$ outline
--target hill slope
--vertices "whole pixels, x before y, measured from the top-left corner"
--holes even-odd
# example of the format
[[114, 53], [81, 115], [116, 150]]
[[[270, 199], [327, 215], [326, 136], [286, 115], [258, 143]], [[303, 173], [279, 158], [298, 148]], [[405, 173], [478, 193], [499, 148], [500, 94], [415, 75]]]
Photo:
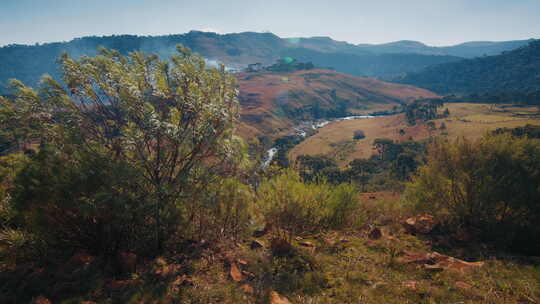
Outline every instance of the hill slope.
[[408, 75], [399, 81], [400, 82], [425, 88], [443, 94], [453, 93], [464, 94], [495, 92], [515, 92], [530, 93], [540, 91], [540, 41], [533, 41], [527, 46], [499, 55], [470, 59], [452, 63], [448, 63], [431, 67], [421, 72]]
[[243, 135], [254, 135], [258, 134], [275, 135], [283, 131], [287, 131], [298, 122], [320, 118], [340, 117], [353, 114], [362, 114], [384, 110], [389, 110], [393, 107], [420, 98], [427, 98], [438, 97], [434, 93], [407, 85], [394, 84], [372, 79], [355, 77], [333, 71], [316, 69], [299, 71], [288, 73], [272, 73], [268, 72], [248, 73], [238, 73], [240, 92], [240, 100], [242, 107], [241, 119], [242, 123], [240, 130]]

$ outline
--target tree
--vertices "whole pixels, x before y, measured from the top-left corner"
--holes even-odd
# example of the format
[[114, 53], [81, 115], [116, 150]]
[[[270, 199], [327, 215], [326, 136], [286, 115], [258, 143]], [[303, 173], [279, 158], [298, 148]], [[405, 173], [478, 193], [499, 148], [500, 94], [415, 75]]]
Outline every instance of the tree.
[[365, 138], [365, 134], [364, 131], [360, 130], [355, 130], [357, 131], [354, 131], [353, 135], [353, 139], [356, 139], [357, 140]]
[[396, 146], [393, 141], [393, 140], [385, 138], [378, 138], [374, 140], [373, 145], [378, 152], [381, 159], [382, 160], [392, 160], [394, 157], [397, 151], [394, 151]]
[[241, 141], [234, 134], [234, 123], [238, 118], [239, 109], [236, 86], [234, 77], [226, 73], [224, 67], [208, 69], [203, 58], [193, 53], [188, 49], [178, 45], [176, 54], [167, 61], [162, 61], [155, 55], [133, 52], [127, 57], [114, 50], [100, 49], [98, 56], [74, 59], [65, 54], [60, 58], [65, 88], [49, 76], [44, 76], [38, 93], [17, 81], [13, 82], [16, 98], [12, 100], [3, 100], [2, 108], [8, 110], [20, 125], [27, 125], [26, 119], [31, 116], [38, 125], [37, 131], [42, 145], [56, 146], [67, 159], [71, 152], [80, 150], [99, 156], [106, 155], [113, 162], [124, 162], [140, 170], [149, 201], [153, 203], [156, 249], [163, 250], [164, 234], [168, 228], [164, 221], [173, 214], [190, 208], [177, 208], [178, 201], [193, 194], [198, 185], [211, 182], [211, 177], [217, 174], [225, 175], [233, 171], [234, 164], [244, 160]]
[[348, 172], [351, 179], [357, 181], [361, 184], [363, 190], [365, 190], [365, 186], [369, 180], [371, 174], [375, 173], [377, 169], [377, 164], [375, 161], [368, 159], [355, 159], [349, 163], [349, 168]]

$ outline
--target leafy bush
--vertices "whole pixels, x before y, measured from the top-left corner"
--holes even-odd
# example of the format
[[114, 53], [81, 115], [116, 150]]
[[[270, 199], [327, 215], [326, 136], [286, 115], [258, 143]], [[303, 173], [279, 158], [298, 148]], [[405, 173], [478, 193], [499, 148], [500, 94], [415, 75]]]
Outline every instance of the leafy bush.
[[222, 178], [216, 177], [211, 184], [200, 190], [198, 195], [194, 194], [189, 198], [190, 202], [184, 202], [184, 220], [185, 226], [181, 228], [185, 237], [198, 240], [213, 240], [238, 239], [243, 236], [249, 231], [253, 205], [253, 193], [250, 187], [243, 184], [234, 178]]
[[435, 141], [430, 148], [427, 164], [419, 168], [416, 177], [407, 187], [405, 195], [416, 207], [419, 211], [432, 213], [449, 229], [463, 228], [499, 245], [536, 253], [540, 252], [540, 243], [529, 242], [540, 239], [540, 229], [538, 224], [540, 214], [540, 140], [534, 139], [515, 138], [506, 134], [497, 136], [487, 135], [474, 143], [461, 138], [453, 142]]
[[318, 183], [304, 183], [296, 172], [287, 170], [281, 174], [263, 182], [257, 191], [257, 207], [266, 223], [272, 224], [280, 236], [289, 240], [295, 235], [319, 231], [323, 229], [338, 229], [352, 227], [358, 224], [357, 210], [359, 205], [356, 191], [352, 185], [346, 184], [335, 186], [322, 181]]
[[83, 153], [75, 153], [68, 159], [61, 157], [53, 151], [43, 149], [16, 177], [12, 200], [17, 216], [14, 221], [17, 226], [22, 228], [46, 243], [54, 251], [69, 255], [71, 251], [82, 249], [97, 255], [113, 256], [121, 250], [140, 252], [145, 251], [153, 236], [153, 231], [148, 227], [152, 222], [150, 209], [152, 205], [148, 203], [141, 179], [140, 171], [123, 162], [114, 161], [104, 156], [100, 157]]
[[21, 214], [19, 226], [29, 225], [39, 235], [55, 246], [66, 249], [85, 248], [93, 252], [108, 254], [123, 248], [136, 250], [154, 247], [156, 253], [164, 251], [165, 242], [179, 231], [180, 212], [193, 207], [181, 205], [197, 202], [199, 198], [185, 199], [193, 194], [193, 189], [201, 189], [216, 176], [233, 176], [245, 159], [241, 139], [234, 135], [234, 124], [239, 114], [235, 78], [226, 72], [224, 67], [208, 69], [202, 57], [194, 54], [188, 49], [178, 45], [176, 54], [166, 61], [160, 60], [158, 56], [135, 52], [125, 56], [114, 50], [100, 49], [96, 57], [72, 58], [66, 54], [61, 57], [61, 68], [67, 89], [49, 76], [44, 76], [41, 85], [37, 91], [16, 80], [12, 81], [15, 99], [0, 98], [0, 135], [15, 140], [21, 139], [20, 148], [38, 144], [42, 147], [56, 147], [52, 153], [43, 153], [19, 174], [14, 198], [14, 206]]

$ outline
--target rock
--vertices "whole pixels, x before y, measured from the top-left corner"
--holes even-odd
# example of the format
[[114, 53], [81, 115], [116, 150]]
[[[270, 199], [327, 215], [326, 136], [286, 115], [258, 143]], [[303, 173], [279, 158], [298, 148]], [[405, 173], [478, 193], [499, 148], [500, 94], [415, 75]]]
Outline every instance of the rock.
[[456, 288], [464, 290], [468, 290], [472, 288], [472, 285], [470, 285], [466, 283], [459, 281], [454, 284], [454, 285]]
[[430, 233], [435, 225], [435, 222], [433, 216], [428, 215], [424, 215], [422, 216], [412, 217], [405, 220], [404, 224], [403, 225], [407, 232], [413, 234], [418, 233], [425, 234]]
[[33, 304], [52, 304], [52, 302], [48, 299], [42, 296], [38, 296], [33, 302]]
[[244, 280], [243, 276], [236, 263], [232, 263], [230, 269], [230, 275], [233, 280], [237, 282], [243, 281]]
[[406, 281], [402, 283], [402, 286], [409, 289], [414, 290], [416, 290], [418, 286], [418, 282], [416, 281]]
[[241, 290], [248, 294], [253, 294], [254, 292], [254, 291], [253, 287], [248, 284], [245, 284], [240, 287]]
[[119, 266], [122, 273], [134, 273], [136, 272], [137, 260], [137, 255], [133, 253], [129, 252], [120, 252], [117, 256], [117, 261]]
[[263, 248], [264, 246], [264, 244], [260, 241], [256, 240], [252, 240], [251, 245], [250, 243], [250, 248], [253, 250]]
[[248, 262], [244, 260], [240, 259], [238, 259], [237, 262], [238, 264], [246, 266], [247, 264], [248, 266]]
[[407, 263], [415, 263], [424, 264], [423, 267], [428, 270], [434, 270], [438, 271], [447, 270], [454, 271], [462, 273], [471, 269], [483, 267], [484, 262], [468, 262], [452, 257], [447, 256], [436, 252], [431, 253], [427, 253], [407, 251], [403, 251], [403, 256], [397, 258], [394, 260], [398, 263], [406, 264]]
[[372, 228], [368, 235], [368, 237], [372, 240], [377, 240], [381, 238], [382, 236], [382, 231], [377, 227], [373, 227], [375, 228]]
[[291, 303], [288, 299], [284, 297], [279, 295], [280, 294], [275, 291], [271, 291], [270, 296], [270, 304], [291, 304]]

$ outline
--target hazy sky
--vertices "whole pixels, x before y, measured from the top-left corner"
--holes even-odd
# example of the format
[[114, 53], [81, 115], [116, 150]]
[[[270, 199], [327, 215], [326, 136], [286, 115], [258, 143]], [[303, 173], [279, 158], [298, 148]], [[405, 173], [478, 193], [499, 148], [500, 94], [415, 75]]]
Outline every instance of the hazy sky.
[[31, 44], [39, 42], [64, 41], [83, 36], [121, 34], [154, 35], [184, 33], [194, 29], [224, 33], [250, 31], [269, 31], [283, 37], [329, 36], [334, 39], [354, 43], [381, 43], [399, 40], [417, 40], [432, 45], [451, 45], [467, 41], [488, 40], [496, 41], [535, 38], [540, 38], [540, 0], [263, 0], [153, 0], [0, 0], [0, 45], [16, 43]]

